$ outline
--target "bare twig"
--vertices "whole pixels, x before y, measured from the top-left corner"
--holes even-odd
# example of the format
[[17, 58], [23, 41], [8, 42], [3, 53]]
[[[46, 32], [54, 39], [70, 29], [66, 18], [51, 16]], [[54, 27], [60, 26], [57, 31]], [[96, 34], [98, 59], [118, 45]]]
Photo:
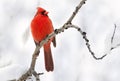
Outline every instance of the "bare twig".
[[[90, 46], [89, 41], [86, 35], [86, 32], [83, 32], [78, 26], [71, 24], [69, 24], [65, 27], [70, 28], [74, 28], [78, 30], [81, 34], [82, 35], [84, 40], [85, 40], [86, 44], [87, 47], [89, 51], [93, 57], [94, 59], [99, 60], [103, 59], [106, 55], [107, 57], [107, 54], [104, 54], [104, 55], [100, 57], [96, 57], [94, 52], [92, 51]], [[115, 23], [114, 27], [115, 26], [113, 34], [111, 38], [111, 45], [113, 42], [115, 41], [113, 41], [116, 30], [116, 26], [117, 27]], [[120, 44], [118, 44], [114, 47], [111, 47], [110, 51], [111, 51], [119, 46], [120, 46]]]
[[78, 26], [70, 24], [70, 25], [67, 26], [67, 28], [74, 28], [78, 30], [81, 34], [82, 35], [84, 40], [85, 40], [86, 44], [87, 47], [89, 51], [93, 57], [94, 59], [99, 60], [104, 58], [107, 54], [104, 55], [100, 57], [96, 57], [94, 52], [92, 51], [90, 46], [89, 41], [86, 35], [86, 32], [83, 32]]
[[[89, 51], [93, 57], [94, 59], [99, 60], [103, 59], [104, 57], [108, 55], [109, 54], [104, 54], [104, 55], [100, 57], [96, 57], [94, 52], [92, 51], [90, 46], [89, 41], [86, 36], [86, 33], [81, 31], [83, 34], [82, 35], [84, 40], [85, 38], [86, 45]], [[113, 41], [116, 30], [116, 26], [117, 28], [116, 24], [114, 24], [115, 28], [114, 29], [113, 34], [111, 38], [111, 45], [113, 42], [115, 41]], [[120, 44], [118, 44], [114, 47], [111, 47], [110, 51], [111, 51], [119, 46], [120, 46]]]
[[116, 24], [114, 24], [114, 28], [115, 26], [113, 34], [111, 38], [111, 43], [112, 45], [113, 41], [116, 29]]
[[[111, 38], [111, 44], [113, 44], [114, 36], [115, 36], [116, 28], [117, 27], [115, 23], [114, 26], [115, 27], [113, 33], [113, 34]], [[120, 44], [115, 45], [117, 46], [111, 47], [111, 51], [112, 50], [120, 46]]]
[[70, 24], [72, 21], [74, 17], [75, 17], [79, 10], [83, 5], [84, 4], [86, 3], [84, 2], [88, 0], [82, 0], [76, 8], [75, 10], [71, 16], [66, 23], [66, 24]]

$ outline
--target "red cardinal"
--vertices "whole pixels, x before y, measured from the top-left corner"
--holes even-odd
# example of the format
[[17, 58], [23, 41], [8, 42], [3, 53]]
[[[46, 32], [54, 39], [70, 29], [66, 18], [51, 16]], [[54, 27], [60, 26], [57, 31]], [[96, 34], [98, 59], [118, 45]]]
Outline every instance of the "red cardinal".
[[[31, 23], [31, 29], [32, 35], [36, 45], [38, 44], [44, 39], [51, 33], [55, 30], [54, 29], [51, 21], [49, 17], [48, 16], [48, 12], [44, 9], [40, 7], [38, 7], [37, 10], [36, 14], [33, 19]], [[53, 71], [54, 67], [52, 56], [50, 44], [51, 44], [52, 41], [55, 48], [56, 46], [56, 41], [54, 36], [53, 38], [52, 38], [45, 44], [44, 44], [43, 48], [44, 46], [44, 55], [45, 63], [45, 67], [47, 71]]]

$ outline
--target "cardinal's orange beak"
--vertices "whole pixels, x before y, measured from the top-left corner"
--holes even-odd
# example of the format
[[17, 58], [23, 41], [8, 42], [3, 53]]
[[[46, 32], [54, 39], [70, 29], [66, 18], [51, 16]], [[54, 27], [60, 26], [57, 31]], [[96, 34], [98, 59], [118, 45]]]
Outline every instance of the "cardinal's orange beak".
[[46, 15], [50, 12], [45, 11], [44, 15], [45, 14]]

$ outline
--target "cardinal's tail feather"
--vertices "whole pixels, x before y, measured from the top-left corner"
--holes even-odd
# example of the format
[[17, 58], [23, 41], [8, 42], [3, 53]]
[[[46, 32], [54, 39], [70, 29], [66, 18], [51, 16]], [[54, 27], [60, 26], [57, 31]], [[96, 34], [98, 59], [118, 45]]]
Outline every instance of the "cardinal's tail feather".
[[53, 71], [54, 67], [52, 56], [50, 44], [45, 44], [44, 47], [44, 53], [45, 65], [46, 70], [49, 72], [49, 71]]
[[52, 43], [53, 41], [53, 46], [56, 47], [56, 37], [53, 37]]

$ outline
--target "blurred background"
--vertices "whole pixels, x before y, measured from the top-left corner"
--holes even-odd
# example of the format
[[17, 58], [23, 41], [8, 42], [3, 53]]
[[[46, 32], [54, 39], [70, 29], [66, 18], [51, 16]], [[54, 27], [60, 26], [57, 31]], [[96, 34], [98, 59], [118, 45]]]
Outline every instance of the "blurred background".
[[[87, 0], [85, 5], [83, 5], [79, 12], [76, 16], [73, 21], [73, 25], [74, 24], [78, 26], [84, 31], [87, 33], [87, 36], [90, 41], [91, 47], [92, 49], [95, 53], [98, 58], [108, 52], [108, 56], [103, 59], [98, 61], [93, 58], [86, 47], [85, 43], [80, 33], [74, 29], [69, 29], [64, 31], [66, 32], [60, 34], [56, 36], [57, 40], [57, 46], [55, 49], [51, 44], [52, 48], [52, 53], [53, 55], [55, 68], [53, 72], [49, 72], [49, 73], [45, 71], [44, 64], [43, 49], [39, 49], [41, 50], [41, 52], [37, 60], [36, 67], [37, 72], [44, 72], [44, 75], [40, 76], [41, 81], [119, 81], [120, 79], [120, 58], [119, 60], [120, 54], [120, 47], [117, 48], [112, 51], [109, 51], [110, 47], [115, 45], [119, 43], [120, 39], [120, 1], [118, 0]], [[36, 7], [39, 6], [45, 8], [48, 12], [49, 10], [49, 16], [53, 22], [54, 28], [59, 28], [65, 23], [81, 0], [58, 0], [60, 1], [54, 0], [1, 0], [0, 3], [0, 81], [7, 81], [12, 79], [16, 79], [22, 75], [29, 67], [30, 65], [33, 52], [34, 52], [35, 46], [33, 39], [30, 32], [30, 25], [31, 21], [34, 16], [36, 11]], [[117, 26], [116, 34], [115, 35], [114, 42], [111, 46], [111, 38], [114, 28], [114, 24], [118, 25]], [[29, 80], [27, 81], [31, 81], [33, 80]]]

